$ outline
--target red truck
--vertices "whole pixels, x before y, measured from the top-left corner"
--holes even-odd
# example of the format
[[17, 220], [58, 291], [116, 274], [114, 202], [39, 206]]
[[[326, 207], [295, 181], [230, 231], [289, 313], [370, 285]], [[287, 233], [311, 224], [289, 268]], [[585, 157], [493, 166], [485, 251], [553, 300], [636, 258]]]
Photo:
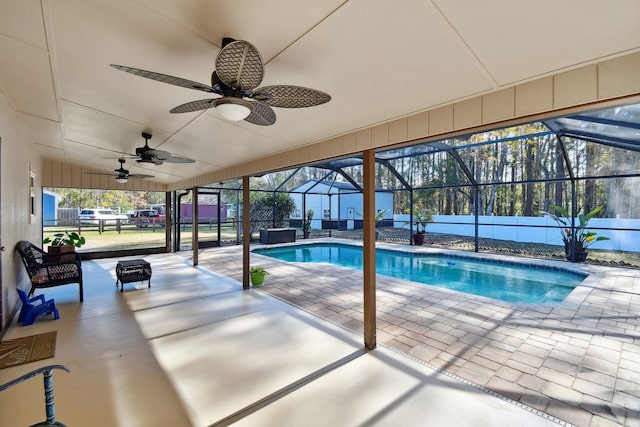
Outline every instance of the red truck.
[[136, 226], [140, 228], [145, 228], [151, 225], [160, 225], [164, 226], [166, 218], [165, 214], [160, 214], [157, 210], [151, 209], [144, 209], [142, 210], [137, 210], [133, 215], [133, 221]]

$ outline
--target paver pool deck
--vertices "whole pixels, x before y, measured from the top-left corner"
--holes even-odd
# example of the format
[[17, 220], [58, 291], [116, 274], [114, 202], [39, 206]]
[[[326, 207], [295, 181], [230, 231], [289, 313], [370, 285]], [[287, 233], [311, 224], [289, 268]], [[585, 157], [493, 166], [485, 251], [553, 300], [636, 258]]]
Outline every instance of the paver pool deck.
[[[640, 270], [571, 263], [558, 261], [452, 251], [463, 255], [519, 261], [586, 272], [590, 276], [560, 304], [514, 304], [384, 276], [377, 275], [377, 342], [499, 394], [578, 426], [640, 426]], [[362, 271], [332, 265], [309, 263], [290, 263], [251, 253], [251, 265], [263, 265], [270, 274], [261, 290], [360, 334], [363, 330]], [[199, 264], [242, 282], [242, 246], [232, 246], [200, 251]], [[377, 247], [429, 253], [443, 250], [378, 242]], [[314, 239], [307, 242], [333, 242], [354, 243], [336, 239]]]

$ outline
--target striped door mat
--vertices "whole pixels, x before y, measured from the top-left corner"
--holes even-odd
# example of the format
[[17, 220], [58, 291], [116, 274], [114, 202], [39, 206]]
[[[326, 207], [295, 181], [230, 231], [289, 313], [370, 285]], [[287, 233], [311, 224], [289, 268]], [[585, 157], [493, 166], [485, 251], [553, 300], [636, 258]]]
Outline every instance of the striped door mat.
[[57, 331], [53, 331], [45, 333], [8, 340], [0, 342], [0, 369], [11, 367], [48, 358], [55, 357], [55, 352]]

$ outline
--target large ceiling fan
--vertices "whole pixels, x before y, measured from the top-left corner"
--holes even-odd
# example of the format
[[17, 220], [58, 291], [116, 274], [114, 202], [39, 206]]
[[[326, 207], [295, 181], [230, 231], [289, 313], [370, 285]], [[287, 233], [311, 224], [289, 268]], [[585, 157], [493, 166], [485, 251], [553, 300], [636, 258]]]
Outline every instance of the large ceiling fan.
[[186, 158], [172, 155], [172, 154], [166, 151], [150, 148], [147, 141], [152, 138], [151, 134], [146, 132], [142, 132], [142, 136], [145, 140], [145, 145], [142, 147], [136, 148], [135, 153], [129, 155], [131, 159], [135, 159], [138, 165], [144, 167], [151, 167], [165, 163], [191, 163], [196, 162], [192, 159]]
[[88, 174], [110, 176], [114, 176], [116, 181], [122, 184], [127, 183], [129, 179], [136, 179], [153, 178], [153, 175], [141, 174], [130, 174], [128, 170], [124, 169], [125, 159], [121, 158], [117, 160], [120, 162], [120, 168], [116, 169], [111, 173], [87, 172]]
[[113, 68], [139, 76], [170, 84], [220, 95], [219, 98], [197, 100], [183, 104], [172, 109], [170, 113], [183, 113], [209, 109], [214, 107], [225, 118], [232, 121], [244, 120], [250, 123], [263, 126], [273, 125], [276, 120], [275, 113], [271, 107], [290, 108], [299, 108], [315, 106], [328, 102], [331, 98], [328, 94], [317, 90], [299, 86], [281, 85], [258, 87], [264, 76], [264, 65], [260, 54], [256, 47], [247, 41], [224, 38], [221, 49], [215, 61], [215, 68], [211, 77], [211, 86], [174, 76], [119, 65], [111, 64]]

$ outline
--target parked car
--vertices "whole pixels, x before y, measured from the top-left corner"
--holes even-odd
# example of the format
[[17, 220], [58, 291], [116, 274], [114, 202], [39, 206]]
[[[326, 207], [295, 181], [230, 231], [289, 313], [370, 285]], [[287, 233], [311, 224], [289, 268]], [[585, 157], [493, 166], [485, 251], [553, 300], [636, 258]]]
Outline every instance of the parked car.
[[124, 214], [120, 214], [111, 209], [106, 209], [98, 208], [96, 209], [83, 209], [79, 215], [79, 220], [81, 224], [98, 225], [102, 219], [103, 221], [103, 225], [114, 225], [120, 222], [120, 224], [127, 224], [129, 221], [129, 217]]
[[133, 221], [136, 226], [140, 228], [146, 228], [151, 224], [164, 225], [165, 223], [166, 216], [153, 209], [144, 209], [142, 210], [138, 210], [134, 213], [133, 217]]

